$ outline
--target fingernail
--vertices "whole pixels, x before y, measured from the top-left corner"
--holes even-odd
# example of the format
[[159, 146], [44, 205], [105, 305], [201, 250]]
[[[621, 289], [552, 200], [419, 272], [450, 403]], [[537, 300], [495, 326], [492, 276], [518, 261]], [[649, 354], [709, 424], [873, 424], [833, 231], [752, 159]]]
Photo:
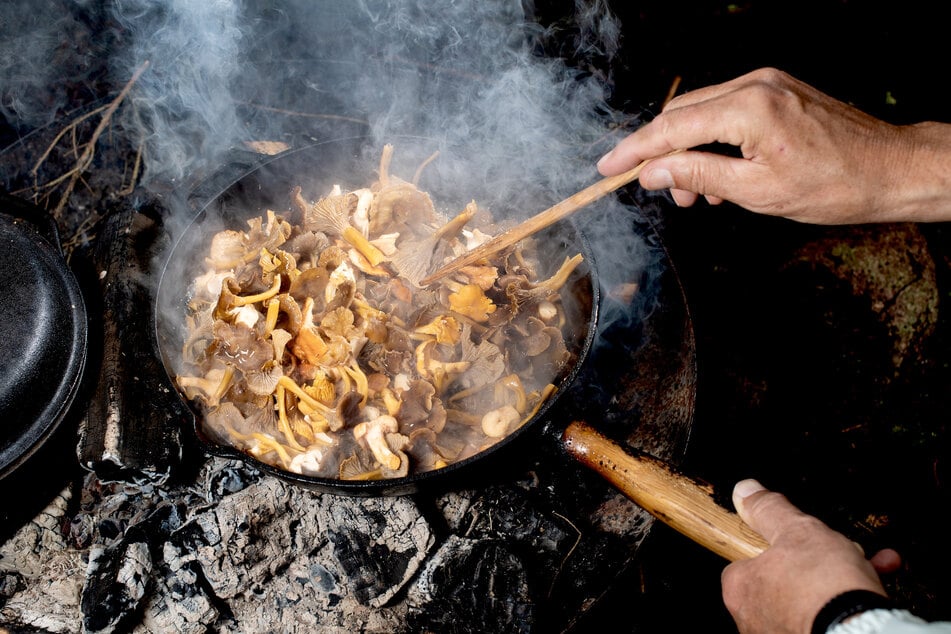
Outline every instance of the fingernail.
[[599, 159], [596, 166], [600, 169], [603, 163], [610, 159], [614, 152], [614, 150], [611, 150]]
[[755, 479], [746, 479], [737, 483], [734, 488], [733, 497], [737, 499], [743, 499], [757, 492], [765, 490], [765, 487]]
[[648, 173], [641, 176], [642, 185], [650, 189], [671, 189], [674, 185], [673, 177], [670, 172], [665, 169], [659, 168], [648, 171]]

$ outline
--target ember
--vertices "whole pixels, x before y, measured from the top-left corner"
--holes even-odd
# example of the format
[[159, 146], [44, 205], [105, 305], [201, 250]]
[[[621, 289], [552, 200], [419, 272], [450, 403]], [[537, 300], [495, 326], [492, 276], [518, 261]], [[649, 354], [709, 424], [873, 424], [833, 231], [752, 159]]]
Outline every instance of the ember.
[[[219, 443], [232, 445], [262, 461], [295, 473], [352, 480], [393, 478], [441, 468], [487, 449], [529, 420], [556, 390], [553, 380], [576, 359], [561, 333], [567, 321], [559, 292], [583, 259], [581, 253], [569, 258], [546, 280], [535, 240], [526, 240], [427, 288], [418, 286], [431, 267], [485, 242], [491, 229], [474, 201], [449, 221], [443, 218], [426, 192], [388, 173], [393, 146], [385, 146], [376, 183], [351, 192], [339, 187], [311, 204], [296, 187], [291, 198], [302, 219], [292, 226], [289, 212], [266, 211], [266, 216], [251, 219], [246, 230], [221, 230], [212, 237], [205, 262], [209, 269], [193, 279], [188, 303], [187, 334], [182, 351], [186, 371], [176, 376], [179, 389], [202, 409], [205, 432]], [[484, 223], [480, 228], [466, 228], [475, 219]]]

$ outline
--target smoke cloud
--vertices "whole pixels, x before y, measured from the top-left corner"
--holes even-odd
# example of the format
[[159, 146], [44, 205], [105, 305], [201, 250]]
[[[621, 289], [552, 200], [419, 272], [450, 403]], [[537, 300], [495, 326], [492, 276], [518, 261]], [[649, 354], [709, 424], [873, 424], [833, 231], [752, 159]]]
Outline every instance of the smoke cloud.
[[[316, 120], [324, 136], [368, 134], [370, 152], [375, 158], [385, 142], [395, 142], [395, 173], [411, 173], [415, 166], [399, 165], [402, 156], [418, 158], [417, 146], [441, 152], [427, 172], [428, 178], [455, 185], [461, 199], [474, 199], [497, 214], [532, 214], [598, 180], [594, 161], [617, 141], [616, 121], [621, 117], [608, 106], [611, 80], [608, 62], [620, 46], [622, 28], [603, 0], [577, 0], [555, 31], [535, 21], [535, 7], [519, 0], [455, 0], [435, 3], [418, 0], [280, 0], [273, 2], [226, 0], [114, 0], [110, 2], [41, 0], [27, 9], [5, 2], [0, 10], [0, 114], [20, 129], [54, 120], [72, 102], [115, 91], [148, 62], [117, 122], [135, 146], [145, 143], [143, 186], [165, 190], [191, 186], [226, 161], [228, 153], [250, 141], [292, 139]], [[597, 216], [576, 215], [597, 252], [599, 273], [605, 285], [633, 278], [657, 256], [630, 227], [631, 209], [615, 200], [598, 206]]]

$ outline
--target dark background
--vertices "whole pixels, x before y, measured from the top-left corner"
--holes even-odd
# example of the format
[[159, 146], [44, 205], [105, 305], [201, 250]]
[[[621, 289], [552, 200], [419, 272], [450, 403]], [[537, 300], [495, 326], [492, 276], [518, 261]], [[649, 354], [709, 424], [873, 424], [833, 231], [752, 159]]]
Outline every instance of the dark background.
[[[932, 262], [936, 270], [938, 321], [899, 368], [890, 359], [891, 337], [867, 299], [844, 277], [809, 259], [823, 240], [858, 241], [909, 235], [905, 228], [879, 226], [856, 233], [844, 228], [811, 227], [752, 214], [728, 204], [713, 208], [702, 203], [685, 210], [668, 204], [658, 221], [691, 310], [697, 341], [699, 381], [696, 421], [682, 470], [711, 482], [724, 504], [736, 479], [755, 477], [864, 545], [869, 552], [887, 546], [900, 550], [906, 567], [886, 581], [890, 593], [922, 616], [951, 620], [951, 587], [947, 573], [951, 558], [943, 521], [947, 508], [949, 336], [943, 301], [947, 296], [951, 245], [944, 225], [914, 227], [911, 234], [923, 237], [907, 245], [918, 262]], [[883, 4], [841, 0], [728, 2], [654, 2], [610, 2], [623, 27], [620, 53], [610, 61], [596, 56], [575, 60], [579, 68], [613, 73], [613, 106], [643, 120], [658, 111], [676, 80], [680, 92], [729, 79], [762, 66], [776, 66], [832, 95], [893, 123], [951, 119], [946, 91], [947, 30], [936, 3]], [[640, 552], [637, 564], [577, 631], [606, 627], [623, 632], [736, 631], [720, 599], [719, 577], [725, 562], [658, 523]], [[556, 26], [574, 7], [573, 1], [537, 2], [541, 21]], [[80, 87], [76, 100], [89, 101], [109, 91], [106, 85]], [[16, 138], [16, 132], [0, 123], [0, 148]], [[549, 54], [574, 55], [554, 37]], [[888, 279], [889, 254], [882, 256], [882, 277]]]
[[[901, 252], [906, 227], [822, 228], [759, 216], [727, 204], [715, 208], [701, 203], [687, 210], [669, 205], [661, 219], [672, 262], [681, 277], [696, 329], [699, 369], [697, 415], [683, 469], [712, 483], [724, 504], [736, 480], [754, 476], [862, 544], [868, 552], [892, 546], [904, 556], [905, 568], [885, 580], [890, 594], [926, 618], [951, 619], [951, 592], [947, 572], [951, 556], [946, 540], [948, 437], [948, 330], [943, 310], [948, 288], [949, 245], [944, 224], [912, 227], [924, 239], [907, 242], [912, 257], [936, 266], [938, 322], [916, 352], [896, 368], [888, 358], [889, 333], [846, 277], [832, 275], [812, 258], [828, 256], [810, 247], [825, 241], [886, 241], [897, 232]], [[658, 110], [676, 78], [682, 91], [722, 81], [763, 66], [775, 66], [868, 113], [898, 124], [927, 120], [949, 121], [949, 104], [942, 85], [947, 72], [946, 28], [933, 5], [806, 1], [802, 2], [664, 2], [614, 3], [624, 26], [620, 61], [615, 64], [617, 106], [646, 118]], [[726, 563], [664, 526], [656, 523], [636, 566], [586, 626], [636, 632], [677, 631], [736, 631], [720, 599], [720, 573]], [[883, 250], [879, 267], [884, 280], [896, 252]]]

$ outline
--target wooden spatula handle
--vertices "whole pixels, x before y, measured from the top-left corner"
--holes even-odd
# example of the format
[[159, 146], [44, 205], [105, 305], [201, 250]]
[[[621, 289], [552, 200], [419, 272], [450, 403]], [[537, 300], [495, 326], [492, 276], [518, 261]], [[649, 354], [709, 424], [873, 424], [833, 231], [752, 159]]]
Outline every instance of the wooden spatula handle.
[[586, 423], [575, 421], [566, 428], [563, 437], [568, 452], [582, 463], [600, 474], [636, 503], [652, 515], [696, 542], [730, 561], [755, 557], [768, 547], [768, 542], [737, 515], [715, 502], [708, 489], [696, 480], [678, 472], [670, 465], [658, 459], [622, 446], [609, 439]]

